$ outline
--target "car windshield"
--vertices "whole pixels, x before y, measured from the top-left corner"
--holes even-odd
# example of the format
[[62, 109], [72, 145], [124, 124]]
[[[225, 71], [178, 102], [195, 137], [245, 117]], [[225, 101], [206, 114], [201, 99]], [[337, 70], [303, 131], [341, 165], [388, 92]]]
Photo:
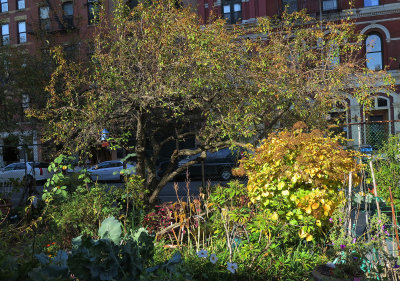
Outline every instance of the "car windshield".
[[49, 167], [49, 163], [39, 162], [30, 162], [28, 163], [31, 167], [32, 166], [35, 168], [43, 168], [47, 169]]

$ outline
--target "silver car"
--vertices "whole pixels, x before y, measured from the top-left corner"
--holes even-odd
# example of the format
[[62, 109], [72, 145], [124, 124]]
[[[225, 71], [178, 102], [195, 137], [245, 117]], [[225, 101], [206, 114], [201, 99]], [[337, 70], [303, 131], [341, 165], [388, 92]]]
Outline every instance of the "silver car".
[[[123, 164], [123, 162], [118, 160], [115, 160], [111, 161], [105, 161], [98, 164], [88, 169], [90, 176], [93, 181], [123, 181], [123, 175], [121, 175], [121, 171], [124, 169]], [[136, 165], [134, 164], [126, 164], [126, 169], [130, 170], [129, 171], [129, 174], [134, 174]]]
[[52, 177], [52, 173], [49, 172], [48, 169], [49, 164], [44, 162], [21, 162], [17, 163], [13, 163], [8, 165], [0, 170], [0, 181], [4, 184], [9, 182], [12, 180], [20, 180], [18, 181], [27, 180], [29, 183], [36, 182], [36, 184], [40, 185], [44, 184], [47, 179]]

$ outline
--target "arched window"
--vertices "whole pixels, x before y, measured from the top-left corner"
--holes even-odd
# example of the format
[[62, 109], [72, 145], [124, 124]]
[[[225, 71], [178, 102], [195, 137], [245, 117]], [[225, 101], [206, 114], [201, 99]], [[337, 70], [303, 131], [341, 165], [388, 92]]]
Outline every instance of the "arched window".
[[372, 70], [381, 70], [383, 67], [382, 45], [382, 40], [380, 35], [376, 33], [372, 33], [367, 36], [366, 41], [366, 57], [367, 63], [366, 61], [367, 68], [371, 69]]

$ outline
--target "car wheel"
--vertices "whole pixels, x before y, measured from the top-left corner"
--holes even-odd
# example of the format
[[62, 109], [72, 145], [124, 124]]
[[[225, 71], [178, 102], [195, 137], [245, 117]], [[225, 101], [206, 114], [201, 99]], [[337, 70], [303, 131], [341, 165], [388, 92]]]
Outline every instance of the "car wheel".
[[229, 168], [225, 168], [221, 170], [220, 174], [220, 178], [225, 181], [226, 181], [230, 180], [232, 176], [231, 169]]

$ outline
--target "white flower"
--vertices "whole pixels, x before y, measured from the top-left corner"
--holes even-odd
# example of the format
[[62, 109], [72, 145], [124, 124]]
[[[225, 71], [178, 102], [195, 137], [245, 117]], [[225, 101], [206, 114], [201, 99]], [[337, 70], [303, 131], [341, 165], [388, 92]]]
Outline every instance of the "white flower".
[[228, 261], [227, 266], [228, 271], [232, 272], [230, 273], [235, 273], [237, 269], [238, 268], [237, 263], [229, 263]]
[[216, 263], [218, 259], [216, 255], [217, 254], [211, 254], [210, 257], [210, 262], [214, 264]]
[[201, 258], [206, 258], [207, 256], [208, 255], [206, 250], [201, 250], [197, 252], [197, 256]]

